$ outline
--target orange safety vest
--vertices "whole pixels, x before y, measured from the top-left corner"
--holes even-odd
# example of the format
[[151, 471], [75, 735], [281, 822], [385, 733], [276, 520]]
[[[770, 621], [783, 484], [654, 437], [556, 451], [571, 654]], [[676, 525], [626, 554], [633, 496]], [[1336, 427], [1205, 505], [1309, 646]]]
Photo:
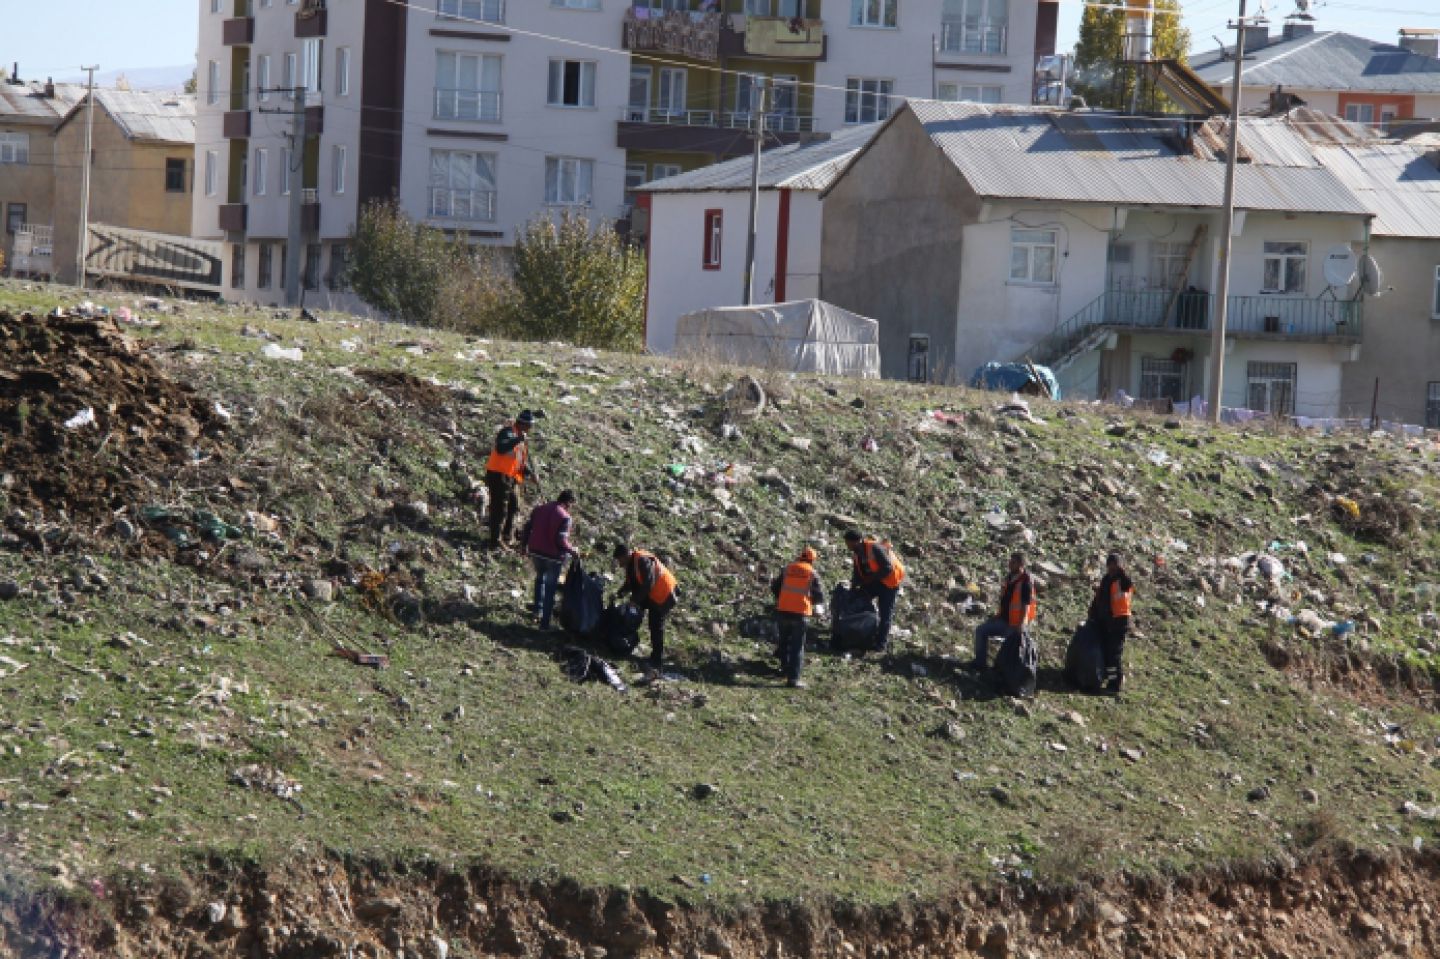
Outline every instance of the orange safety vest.
[[[873, 549], [877, 541], [872, 537], [867, 537], [862, 544], [862, 556], [855, 557], [855, 562], [860, 565], [861, 570], [872, 576], [878, 572], [879, 566], [873, 554]], [[890, 544], [887, 542], [882, 544], [890, 553], [892, 569], [890, 573], [879, 582], [887, 588], [893, 589], [898, 587], [904, 579], [904, 568]]]
[[514, 447], [510, 453], [504, 455], [498, 450], [498, 446], [493, 446], [486, 467], [487, 472], [494, 472], [510, 477], [523, 484], [528, 454], [526, 444], [522, 438], [521, 442]]
[[1021, 610], [1022, 592], [1021, 587], [1025, 577], [1023, 575], [1015, 577], [1011, 591], [1008, 606], [1008, 622], [1011, 627], [1021, 627], [1034, 621], [1037, 617], [1038, 607], [1035, 597], [1033, 582], [1031, 587], [1032, 595], [1031, 602]]
[[1110, 591], [1110, 611], [1112, 618], [1129, 617], [1131, 613], [1133, 590], [1121, 590], [1118, 579], [1112, 581]]
[[804, 562], [798, 561], [787, 566], [782, 581], [776, 607], [778, 611], [809, 616], [813, 614], [813, 605], [810, 595], [810, 589], [815, 576], [813, 566]]
[[670, 598], [676, 587], [676, 580], [674, 576], [653, 554], [637, 549], [632, 552], [632, 577], [637, 583], [642, 581], [639, 566], [640, 560], [646, 558], [654, 560], [657, 570], [656, 582], [649, 592], [648, 601], [653, 604], [658, 605], [662, 604]]

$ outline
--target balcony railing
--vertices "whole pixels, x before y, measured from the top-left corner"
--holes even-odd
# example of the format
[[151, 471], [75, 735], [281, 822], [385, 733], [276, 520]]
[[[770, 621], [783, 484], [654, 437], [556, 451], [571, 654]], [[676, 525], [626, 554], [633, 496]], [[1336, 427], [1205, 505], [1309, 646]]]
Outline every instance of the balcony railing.
[[684, 56], [708, 62], [718, 62], [722, 15], [711, 12], [655, 11], [645, 5], [627, 8], [624, 14], [622, 40], [623, 46], [630, 51], [656, 52]]
[[[679, 126], [716, 127], [726, 129], [748, 129], [752, 124], [752, 114], [745, 112], [702, 110], [670, 110], [638, 106], [624, 108], [621, 122]], [[784, 133], [799, 133], [814, 132], [816, 120], [811, 116], [787, 112], [774, 112], [765, 114], [764, 128], [769, 132]]]
[[435, 88], [435, 118], [445, 120], [482, 121], [499, 121], [501, 117], [501, 93], [497, 91], [482, 91], [457, 89]]
[[984, 54], [1005, 54], [1007, 43], [1008, 22], [1003, 19], [981, 18], [969, 18], [957, 20], [945, 20], [941, 22], [940, 49], [941, 53]]
[[437, 11], [437, 16], [442, 19], [456, 19], [465, 21], [501, 24], [505, 23], [505, 0], [439, 0]]
[[[764, 129], [769, 132], [784, 133], [804, 133], [813, 132], [815, 128], [814, 117], [787, 112], [772, 112], [764, 114]], [[727, 112], [722, 115], [722, 126], [731, 129], [747, 129], [753, 124], [753, 115], [747, 112]]]
[[496, 218], [496, 192], [492, 190], [473, 190], [432, 187], [430, 191], [429, 216], [436, 218], [467, 220], [492, 221]]

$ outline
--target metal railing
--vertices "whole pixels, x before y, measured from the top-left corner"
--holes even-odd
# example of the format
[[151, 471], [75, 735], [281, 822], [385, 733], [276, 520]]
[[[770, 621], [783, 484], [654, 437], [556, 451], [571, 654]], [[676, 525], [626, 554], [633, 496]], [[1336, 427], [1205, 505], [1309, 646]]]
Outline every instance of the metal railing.
[[434, 92], [435, 96], [434, 114], [437, 119], [448, 120], [483, 121], [499, 121], [501, 117], [501, 92], [442, 88], [437, 87]]
[[301, 201], [302, 205], [309, 205], [318, 204], [319, 201], [317, 188], [302, 188], [301, 193]]
[[495, 220], [497, 191], [489, 190], [457, 189], [431, 187], [430, 193], [429, 216], [437, 218], [472, 220]]
[[438, 18], [458, 19], [503, 24], [505, 20], [505, 0], [439, 0], [437, 14]]
[[[726, 129], [746, 129], [752, 125], [752, 113], [739, 111], [683, 110], [673, 111], [640, 106], [625, 107], [622, 113], [622, 122], [683, 126], [719, 127]], [[764, 126], [767, 131], [781, 133], [806, 133], [815, 131], [815, 117], [789, 112], [766, 113]]]
[[970, 18], [957, 20], [943, 20], [941, 24], [940, 51], [946, 53], [986, 53], [1005, 54], [1007, 45], [1008, 23], [1005, 19], [983, 18]]
[[[764, 120], [764, 129], [770, 132], [813, 132], [815, 128], [815, 117], [786, 112], [765, 113]], [[726, 112], [722, 118], [722, 125], [727, 128], [737, 129], [750, 127], [752, 123], [752, 114], [748, 112]]]
[[624, 109], [623, 116], [624, 122], [684, 126], [702, 126], [713, 127], [717, 125], [717, 112], [712, 110], [671, 110], [641, 106], [629, 106]]

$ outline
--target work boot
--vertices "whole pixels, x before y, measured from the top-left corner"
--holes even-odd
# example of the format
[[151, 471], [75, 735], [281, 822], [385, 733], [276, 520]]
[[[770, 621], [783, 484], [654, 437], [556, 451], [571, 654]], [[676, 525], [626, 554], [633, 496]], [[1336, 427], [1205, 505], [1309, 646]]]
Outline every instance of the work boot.
[[1123, 677], [1117, 675], [1111, 677], [1105, 684], [1102, 690], [1105, 694], [1113, 696], [1119, 696], [1121, 692]]

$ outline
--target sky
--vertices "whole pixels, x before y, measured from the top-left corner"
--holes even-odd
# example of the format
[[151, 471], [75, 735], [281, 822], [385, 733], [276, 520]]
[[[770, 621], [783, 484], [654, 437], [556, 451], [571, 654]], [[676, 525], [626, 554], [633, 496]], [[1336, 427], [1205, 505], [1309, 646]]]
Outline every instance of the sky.
[[[79, 65], [98, 63], [107, 78], [116, 71], [190, 64], [194, 61], [199, 12], [199, 0], [0, 0], [0, 64], [19, 60], [22, 78], [80, 79]], [[1393, 43], [1401, 26], [1440, 27], [1440, 3], [1435, 0], [1311, 0], [1317, 28], [1341, 30]], [[1213, 49], [1216, 37], [1234, 38], [1225, 32], [1226, 21], [1238, 11], [1238, 0], [1183, 0], [1182, 8], [1197, 49]], [[1068, 51], [1077, 37], [1081, 0], [1061, 0], [1059, 46]], [[1276, 32], [1295, 0], [1250, 0], [1250, 12], [1263, 5]], [[538, 3], [546, 0], [510, 0], [515, 3]], [[825, 7], [835, 6], [835, 0], [827, 0]]]

